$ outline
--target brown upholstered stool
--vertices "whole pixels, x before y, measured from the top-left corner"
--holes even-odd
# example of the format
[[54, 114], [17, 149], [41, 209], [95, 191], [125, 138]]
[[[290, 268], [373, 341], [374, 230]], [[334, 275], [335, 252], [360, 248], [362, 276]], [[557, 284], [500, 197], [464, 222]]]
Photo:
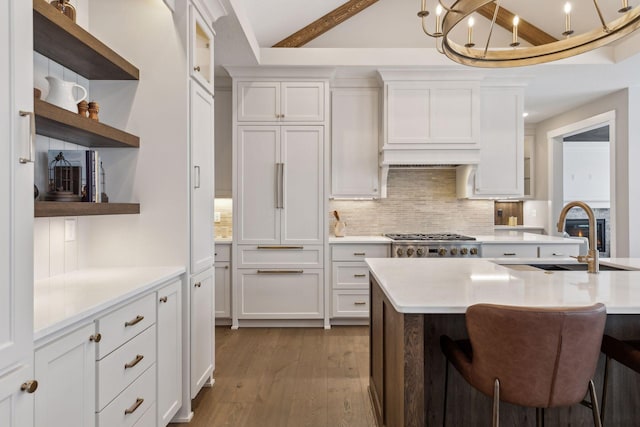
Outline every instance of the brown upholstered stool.
[[[566, 406], [582, 403], [591, 408], [595, 426], [601, 425], [596, 396], [592, 379], [597, 365], [606, 318], [606, 310], [603, 304], [574, 308], [534, 308], [479, 304], [468, 307], [466, 313], [466, 323], [469, 340], [454, 341], [447, 336], [441, 336], [441, 348], [447, 359], [447, 375], [450, 361], [469, 384], [486, 395], [493, 397], [493, 426], [499, 426], [499, 401], [517, 405], [536, 408], [537, 425], [543, 425], [543, 408]], [[446, 414], [448, 378], [445, 378], [445, 389], [443, 425], [446, 421]], [[590, 403], [583, 400], [588, 390], [590, 394]]]
[[604, 422], [604, 413], [607, 401], [607, 388], [609, 369], [609, 360], [613, 359], [633, 370], [640, 373], [640, 341], [622, 341], [608, 335], [604, 335], [601, 348], [602, 352], [606, 355], [603, 388], [602, 395], [601, 418]]

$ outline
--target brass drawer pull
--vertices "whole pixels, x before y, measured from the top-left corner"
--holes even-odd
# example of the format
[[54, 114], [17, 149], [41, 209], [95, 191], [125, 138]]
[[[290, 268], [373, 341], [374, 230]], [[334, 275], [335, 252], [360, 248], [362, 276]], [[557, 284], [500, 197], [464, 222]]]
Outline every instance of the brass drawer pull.
[[132, 368], [136, 366], [138, 363], [144, 359], [144, 356], [139, 354], [137, 355], [136, 355], [135, 359], [130, 362], [125, 364], [124, 367], [126, 369]]
[[21, 386], [21, 390], [30, 394], [35, 392], [38, 388], [38, 384], [37, 380], [33, 380], [25, 382]]
[[516, 256], [516, 253], [503, 253], [504, 256]]
[[556, 252], [552, 253], [552, 256], [566, 256], [562, 253], [554, 253]]
[[194, 285], [195, 287], [200, 288], [202, 285], [202, 283], [200, 282], [196, 282]]
[[258, 270], [257, 273], [260, 274], [303, 274], [304, 270]]
[[290, 246], [276, 246], [264, 245], [260, 245], [256, 247], [258, 248], [256, 249], [263, 250], [300, 250], [304, 249], [304, 246], [300, 245]]
[[89, 338], [90, 341], [98, 343], [100, 342], [102, 337], [100, 333], [96, 333], [98, 334], [91, 335]]
[[359, 301], [357, 301], [353, 303], [355, 304], [353, 305], [366, 305], [366, 302]]
[[125, 322], [125, 327], [133, 326], [140, 322], [144, 319], [144, 316], [140, 315], [137, 315], [136, 318], [130, 321]]
[[354, 252], [353, 255], [356, 256], [366, 256], [366, 252]]
[[129, 408], [124, 411], [125, 415], [131, 414], [135, 412], [142, 404], [144, 401], [144, 399], [142, 398], [137, 398], [135, 403]]
[[166, 303], [168, 299], [167, 296], [164, 296], [162, 297], [158, 300], [162, 303]]
[[357, 278], [361, 278], [366, 277], [366, 274], [354, 274], [354, 277]]

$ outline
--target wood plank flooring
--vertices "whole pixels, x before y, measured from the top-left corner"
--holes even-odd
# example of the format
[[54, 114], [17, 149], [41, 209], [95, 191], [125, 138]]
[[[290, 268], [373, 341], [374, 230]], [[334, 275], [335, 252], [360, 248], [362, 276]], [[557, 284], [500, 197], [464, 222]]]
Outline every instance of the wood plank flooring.
[[193, 402], [194, 418], [190, 424], [172, 424], [172, 426], [207, 427], [364, 427], [376, 426], [367, 392], [369, 373], [369, 334], [367, 326], [338, 326], [328, 330], [313, 328], [242, 328], [236, 331], [225, 328], [216, 328], [216, 358], [215, 383], [213, 387], [203, 389]]

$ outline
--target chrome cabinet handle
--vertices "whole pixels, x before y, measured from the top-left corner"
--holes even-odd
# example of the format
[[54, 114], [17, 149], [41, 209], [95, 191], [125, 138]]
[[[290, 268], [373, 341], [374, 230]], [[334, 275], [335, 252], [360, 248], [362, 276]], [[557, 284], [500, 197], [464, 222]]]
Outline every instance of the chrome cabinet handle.
[[303, 274], [304, 270], [257, 270], [258, 275], [259, 274]]
[[30, 394], [35, 392], [37, 390], [38, 386], [38, 381], [36, 380], [33, 380], [22, 383], [20, 388], [21, 390], [22, 391]]
[[300, 250], [304, 249], [304, 246], [300, 245], [296, 245], [290, 246], [292, 245], [286, 246], [281, 246], [283, 245], [278, 246], [272, 245], [274, 246], [266, 245], [259, 245], [258, 244], [257, 249], [262, 250]]
[[357, 278], [361, 278], [366, 277], [366, 274], [354, 274], [354, 277]]
[[128, 415], [133, 413], [141, 406], [144, 401], [144, 399], [142, 398], [137, 398], [135, 403], [129, 408], [124, 411], [125, 415]]
[[194, 181], [194, 188], [196, 189], [200, 188], [200, 166], [196, 165], [194, 167], [195, 176]]
[[91, 335], [89, 338], [90, 341], [98, 343], [100, 342], [102, 337], [100, 333], [96, 333], [98, 334]]
[[135, 367], [138, 363], [144, 359], [144, 355], [137, 354], [139, 355], [136, 355], [135, 359], [130, 362], [126, 363], [124, 366], [125, 369], [129, 369]]
[[[284, 163], [280, 163], [280, 198], [279, 205], [281, 209], [285, 209], [284, 202]], [[284, 117], [284, 115], [281, 116]]]
[[144, 316], [140, 315], [137, 315], [136, 318], [130, 321], [125, 322], [125, 327], [127, 327], [135, 325], [140, 322], [144, 319]]
[[202, 284], [201, 282], [196, 282], [194, 285], [194, 287], [200, 288]]
[[164, 296], [162, 297], [158, 300], [162, 303], [166, 303], [168, 298], [166, 297], [168, 296]]
[[29, 143], [29, 157], [27, 158], [20, 157], [19, 160], [20, 164], [33, 163], [34, 161], [34, 147], [36, 131], [35, 122], [35, 116], [34, 112], [29, 112], [20, 110], [19, 113], [21, 117], [28, 116], [30, 124]]

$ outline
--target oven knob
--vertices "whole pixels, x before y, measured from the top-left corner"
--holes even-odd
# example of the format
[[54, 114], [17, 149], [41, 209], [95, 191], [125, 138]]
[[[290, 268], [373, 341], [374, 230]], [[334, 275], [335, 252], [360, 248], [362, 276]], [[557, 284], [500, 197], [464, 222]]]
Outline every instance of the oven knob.
[[458, 250], [457, 248], [453, 248], [450, 250], [450, 254], [453, 256], [454, 256], [458, 254]]
[[422, 257], [424, 253], [423, 249], [422, 248], [418, 248], [416, 252], [416, 253], [418, 257]]
[[412, 248], [408, 248], [407, 251], [407, 256], [410, 257], [413, 255], [414, 251], [414, 249]]
[[474, 247], [475, 248], [471, 248], [470, 250], [470, 254], [473, 255], [477, 255], [478, 253], [478, 249]]
[[438, 252], [439, 256], [443, 256], [447, 254], [447, 250], [444, 248], [439, 248]]
[[404, 254], [404, 250], [402, 248], [398, 248], [396, 252], [398, 257], [402, 257]]
[[463, 255], [467, 255], [468, 251], [468, 248], [461, 248], [460, 252], [462, 256]]

